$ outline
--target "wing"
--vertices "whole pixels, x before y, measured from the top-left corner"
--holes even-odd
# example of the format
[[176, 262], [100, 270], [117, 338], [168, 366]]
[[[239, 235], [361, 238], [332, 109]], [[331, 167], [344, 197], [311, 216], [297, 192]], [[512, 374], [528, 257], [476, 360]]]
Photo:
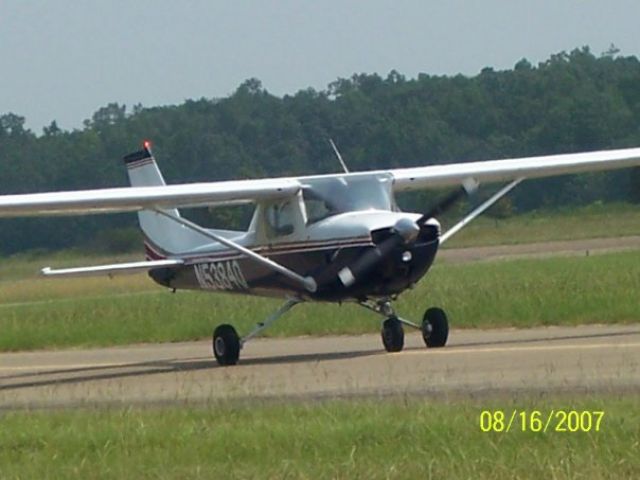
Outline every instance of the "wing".
[[0, 217], [58, 215], [65, 215], [120, 212], [162, 208], [210, 206], [255, 202], [285, 198], [295, 195], [302, 187], [296, 179], [281, 178], [172, 185], [152, 187], [133, 187], [75, 191], [42, 193], [0, 196]]
[[463, 163], [390, 170], [394, 178], [394, 191], [402, 191], [458, 185], [471, 178], [481, 183], [513, 180], [519, 178], [536, 178], [566, 174], [625, 168], [640, 165], [640, 147], [631, 149], [613, 150], [571, 154], [567, 154], [487, 161]]
[[[295, 195], [301, 188], [300, 180], [292, 178], [276, 178], [272, 179], [248, 180], [141, 187], [136, 187], [0, 196], [0, 217], [104, 213], [180, 207], [211, 206], [283, 199]], [[501, 160], [452, 164], [392, 170], [372, 173], [390, 173], [394, 179], [394, 191], [400, 191], [458, 185], [471, 178], [481, 182], [494, 182], [520, 178], [534, 178], [564, 174], [632, 167], [640, 165], [640, 148]], [[358, 176], [368, 172], [325, 176]]]

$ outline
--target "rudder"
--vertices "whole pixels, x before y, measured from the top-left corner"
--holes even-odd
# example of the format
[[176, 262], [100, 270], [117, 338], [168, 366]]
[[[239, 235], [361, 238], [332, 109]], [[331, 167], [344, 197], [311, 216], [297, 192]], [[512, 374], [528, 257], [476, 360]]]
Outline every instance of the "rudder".
[[[202, 235], [155, 212], [147, 210], [138, 211], [139, 222], [145, 238], [145, 251], [147, 259], [155, 260], [190, 251], [202, 246], [207, 241]], [[145, 140], [142, 150], [127, 155], [123, 159], [126, 165], [131, 187], [143, 187], [164, 186], [166, 183], [151, 151], [150, 143]], [[178, 209], [163, 209], [163, 211], [175, 217], [181, 217]]]

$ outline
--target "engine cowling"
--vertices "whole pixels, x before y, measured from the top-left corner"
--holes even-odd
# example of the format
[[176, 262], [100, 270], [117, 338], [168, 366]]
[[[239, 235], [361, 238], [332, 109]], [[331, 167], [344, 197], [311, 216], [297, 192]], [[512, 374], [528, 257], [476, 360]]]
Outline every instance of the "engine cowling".
[[420, 233], [420, 227], [412, 220], [408, 218], [401, 218], [396, 223], [389, 233], [388, 237], [379, 242], [372, 248], [365, 251], [362, 255], [338, 272], [338, 277], [343, 286], [350, 287], [363, 279], [377, 266], [381, 263], [400, 245], [409, 245], [415, 241]]

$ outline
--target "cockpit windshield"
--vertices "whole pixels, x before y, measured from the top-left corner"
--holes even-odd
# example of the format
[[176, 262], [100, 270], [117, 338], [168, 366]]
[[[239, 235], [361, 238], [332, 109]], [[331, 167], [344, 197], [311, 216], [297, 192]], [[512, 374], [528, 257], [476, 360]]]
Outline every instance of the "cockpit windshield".
[[303, 191], [303, 197], [306, 209], [308, 224], [314, 223], [332, 215], [346, 212], [376, 209], [377, 210], [392, 210], [393, 204], [391, 186], [391, 176], [384, 174], [367, 175], [346, 177], [330, 177], [306, 179]]

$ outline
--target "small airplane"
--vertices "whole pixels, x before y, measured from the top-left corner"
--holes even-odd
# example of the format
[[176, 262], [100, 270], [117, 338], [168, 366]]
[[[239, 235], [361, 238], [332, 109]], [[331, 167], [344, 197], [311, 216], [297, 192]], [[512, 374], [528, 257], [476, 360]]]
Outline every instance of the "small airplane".
[[[427, 347], [443, 347], [447, 342], [449, 327], [446, 313], [438, 307], [427, 308], [420, 325], [397, 315], [392, 304], [399, 294], [415, 285], [430, 270], [440, 246], [524, 180], [556, 175], [640, 166], [640, 148], [602, 151], [350, 173], [334, 143], [330, 142], [343, 168], [343, 173], [309, 176], [167, 185], [154, 159], [149, 142], [145, 142], [142, 149], [124, 157], [132, 187], [0, 196], [0, 217], [91, 214], [136, 211], [145, 240], [146, 261], [63, 269], [43, 268], [43, 275], [54, 277], [128, 273], [146, 271], [155, 282], [170, 289], [189, 289], [280, 297], [287, 300], [278, 310], [241, 339], [232, 325], [224, 324], [214, 329], [212, 341], [213, 354], [220, 365], [235, 365], [238, 361], [241, 348], [295, 305], [306, 301], [355, 302], [383, 316], [381, 332], [384, 348], [389, 352], [401, 351], [404, 344], [404, 325], [420, 330]], [[235, 231], [204, 228], [181, 216], [178, 207], [211, 207], [245, 203], [256, 205], [248, 231]], [[479, 183], [503, 182], [507, 184], [443, 234], [437, 217], [460, 198], [476, 190]], [[401, 212], [394, 200], [397, 192], [452, 186], [460, 188], [423, 213]]]

